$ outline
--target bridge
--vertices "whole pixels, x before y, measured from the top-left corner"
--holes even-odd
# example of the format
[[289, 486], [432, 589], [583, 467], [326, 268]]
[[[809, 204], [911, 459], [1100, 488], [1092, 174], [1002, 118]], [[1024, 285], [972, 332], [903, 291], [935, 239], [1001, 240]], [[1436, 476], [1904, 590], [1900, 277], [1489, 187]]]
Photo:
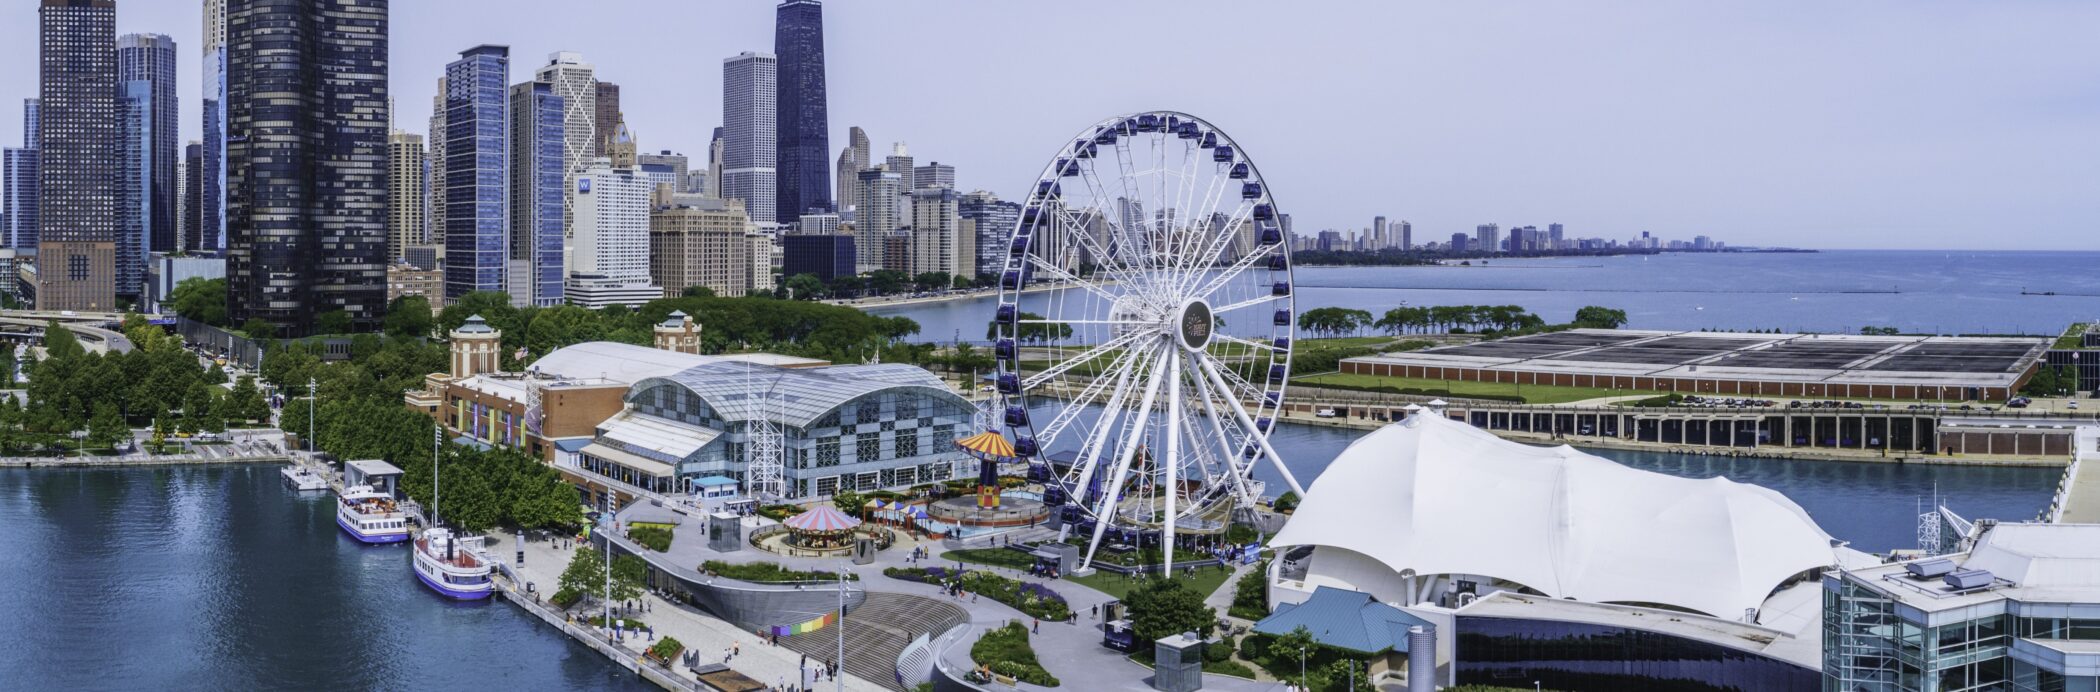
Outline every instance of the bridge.
[[2067, 467], [2049, 508], [2045, 510], [2043, 519], [2059, 523], [2100, 523], [2100, 472], [2092, 468], [2100, 457], [2100, 426], [2084, 426], [2077, 431], [2077, 450], [2071, 464]]
[[[63, 324], [79, 338], [83, 346], [92, 352], [108, 352], [129, 353], [135, 346], [116, 328], [126, 315], [121, 313], [32, 310], [0, 310], [0, 339], [41, 344], [45, 327], [53, 320]], [[156, 315], [147, 315], [149, 321], [156, 324], [173, 324], [172, 319]]]

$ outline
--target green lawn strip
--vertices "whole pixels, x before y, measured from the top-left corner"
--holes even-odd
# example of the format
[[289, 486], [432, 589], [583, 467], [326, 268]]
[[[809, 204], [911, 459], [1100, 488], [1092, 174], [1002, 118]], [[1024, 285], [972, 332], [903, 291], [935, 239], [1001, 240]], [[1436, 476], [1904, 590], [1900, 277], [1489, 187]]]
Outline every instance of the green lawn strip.
[[944, 552], [940, 555], [940, 559], [950, 562], [958, 562], [986, 565], [1026, 571], [1033, 566], [1033, 559], [1031, 555], [1003, 548], [977, 548], [975, 549], [961, 549]]
[[[1100, 591], [1119, 600], [1124, 599], [1131, 589], [1142, 583], [1139, 577], [1121, 575], [1097, 570], [1094, 574], [1082, 576], [1066, 576], [1066, 580]], [[1205, 567], [1196, 569], [1193, 578], [1177, 568], [1173, 578], [1206, 598], [1213, 593], [1231, 577], [1232, 569], [1224, 567]]]

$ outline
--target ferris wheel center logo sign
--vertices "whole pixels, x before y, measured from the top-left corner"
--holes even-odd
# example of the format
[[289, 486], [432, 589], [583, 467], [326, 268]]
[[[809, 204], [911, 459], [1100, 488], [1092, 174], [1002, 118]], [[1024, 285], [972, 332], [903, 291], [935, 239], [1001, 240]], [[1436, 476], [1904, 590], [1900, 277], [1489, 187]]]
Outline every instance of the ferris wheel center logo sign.
[[1214, 319], [1211, 309], [1203, 301], [1192, 301], [1182, 308], [1179, 331], [1183, 346], [1191, 350], [1200, 350], [1207, 346], [1212, 334]]

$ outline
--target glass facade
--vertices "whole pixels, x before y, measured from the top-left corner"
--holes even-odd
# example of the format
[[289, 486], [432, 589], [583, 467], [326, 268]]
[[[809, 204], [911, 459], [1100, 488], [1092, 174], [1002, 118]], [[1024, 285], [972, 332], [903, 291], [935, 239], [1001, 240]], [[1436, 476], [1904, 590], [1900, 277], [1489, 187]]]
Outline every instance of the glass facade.
[[777, 100], [778, 116], [777, 135], [778, 181], [776, 220], [786, 223], [814, 210], [831, 211], [827, 102], [822, 7], [818, 0], [788, 0], [777, 7], [775, 53], [778, 58]]
[[564, 304], [563, 247], [566, 179], [565, 148], [569, 143], [564, 115], [568, 106], [550, 82], [536, 81], [514, 86], [513, 109], [510, 259], [528, 264], [529, 285], [509, 287], [514, 298], [542, 308]]
[[[945, 479], [960, 453], [952, 443], [968, 425], [974, 412], [959, 396], [917, 387], [885, 388], [845, 401], [802, 424], [791, 413], [778, 411], [765, 413], [781, 430], [786, 482], [790, 496], [829, 495], [838, 487], [857, 488], [894, 487]], [[686, 459], [672, 459], [640, 449], [625, 450], [675, 465], [681, 478], [720, 475], [743, 480], [747, 459], [743, 453], [752, 440], [743, 418], [744, 402], [756, 398], [734, 394], [727, 413], [682, 384], [662, 380], [640, 386], [628, 398], [635, 413], [722, 431], [720, 436]]]
[[2017, 640], [2100, 640], [2100, 618], [2020, 616], [2026, 611], [2047, 611], [2053, 614], [2087, 612], [2100, 617], [2100, 607], [2058, 604], [2023, 604], [2013, 599], [1998, 599], [1930, 614], [1850, 578], [1826, 576], [1823, 593], [1824, 644], [1823, 689], [1834, 692], [1957, 692], [1973, 690], [2015, 690], [2019, 692], [2095, 690], [2095, 677], [2063, 674], [2014, 659], [2010, 652]]
[[1456, 617], [1455, 655], [1457, 683], [1529, 688], [1536, 684], [1546, 689], [1652, 691], [1660, 692], [1737, 690], [1754, 691], [1815, 690], [1820, 676], [1813, 670], [1749, 652], [1650, 631], [1587, 623], [1467, 616]]
[[447, 299], [456, 299], [474, 291], [505, 291], [505, 271], [509, 253], [508, 202], [508, 48], [484, 45], [461, 52], [461, 59], [448, 64], [445, 83], [446, 125], [445, 185], [446, 223], [445, 289]]

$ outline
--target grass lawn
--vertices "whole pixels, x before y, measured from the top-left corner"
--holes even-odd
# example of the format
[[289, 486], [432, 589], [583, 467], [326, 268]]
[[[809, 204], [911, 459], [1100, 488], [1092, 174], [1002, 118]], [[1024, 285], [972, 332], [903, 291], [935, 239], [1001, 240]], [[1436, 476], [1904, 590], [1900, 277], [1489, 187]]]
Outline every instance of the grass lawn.
[[943, 553], [938, 558], [948, 562], [959, 562], [992, 566], [1025, 571], [1033, 566], [1033, 558], [1028, 554], [1003, 548], [954, 549]]
[[1441, 396], [1518, 398], [1529, 404], [1555, 404], [1618, 396], [1657, 396], [1665, 393], [1660, 391], [1532, 385], [1381, 376], [1341, 373], [1328, 373], [1295, 378], [1292, 383], [1313, 386], [1331, 385], [1339, 387], [1372, 390], [1378, 388], [1392, 388], [1402, 392]]
[[[1141, 583], [1134, 578], [1103, 571], [1097, 571], [1093, 574], [1084, 576], [1068, 576], [1063, 579], [1103, 592], [1118, 600], [1125, 598], [1130, 591]], [[1232, 576], [1232, 570], [1224, 567], [1208, 567], [1197, 569], [1193, 577], [1186, 575], [1178, 567], [1173, 578], [1206, 598], [1224, 584]]]

